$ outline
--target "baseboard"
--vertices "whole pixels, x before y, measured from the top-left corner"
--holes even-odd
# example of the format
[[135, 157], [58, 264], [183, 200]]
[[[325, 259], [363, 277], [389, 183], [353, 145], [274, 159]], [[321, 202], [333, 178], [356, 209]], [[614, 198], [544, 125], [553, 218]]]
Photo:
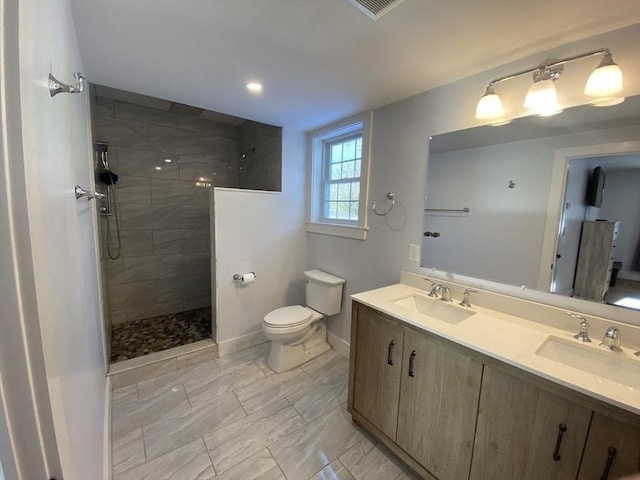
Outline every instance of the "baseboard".
[[111, 378], [106, 375], [106, 381], [104, 423], [104, 443], [103, 447], [104, 455], [103, 476], [104, 480], [110, 480], [112, 476], [111, 440]]
[[348, 359], [350, 354], [350, 343], [347, 342], [331, 332], [327, 330], [327, 341], [335, 351], [344, 357]]
[[223, 341], [219, 342], [219, 349], [218, 351], [219, 357], [222, 357], [238, 351], [264, 343], [268, 341], [261, 330], [249, 334]]

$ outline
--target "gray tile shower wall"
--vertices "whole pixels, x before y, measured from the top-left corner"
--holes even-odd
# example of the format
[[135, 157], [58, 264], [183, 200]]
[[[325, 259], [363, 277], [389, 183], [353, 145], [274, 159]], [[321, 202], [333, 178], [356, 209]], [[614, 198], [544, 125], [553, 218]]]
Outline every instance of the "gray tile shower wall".
[[[239, 156], [238, 127], [197, 117], [201, 110], [176, 105], [169, 112], [101, 97], [97, 97], [94, 104], [96, 117], [94, 140], [109, 143], [109, 158], [112, 170], [119, 175], [116, 194], [120, 225], [121, 255], [117, 260], [106, 259], [110, 320], [114, 324], [210, 306], [211, 298], [209, 190], [211, 186], [238, 187], [238, 162]], [[116, 241], [115, 218], [109, 217], [112, 246]], [[107, 221], [101, 216], [101, 225]]]
[[239, 157], [238, 180], [240, 188], [259, 190], [281, 191], [281, 184], [282, 128], [247, 120], [238, 126], [240, 151], [246, 153], [246, 158]]

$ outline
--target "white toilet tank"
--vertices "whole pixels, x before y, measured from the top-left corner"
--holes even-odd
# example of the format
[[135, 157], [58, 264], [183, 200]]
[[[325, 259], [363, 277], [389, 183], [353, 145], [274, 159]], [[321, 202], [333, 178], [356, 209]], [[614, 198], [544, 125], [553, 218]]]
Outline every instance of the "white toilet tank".
[[339, 313], [341, 309], [342, 291], [345, 280], [322, 271], [318, 270], [304, 271], [306, 282], [306, 304], [313, 309], [326, 315], [333, 315]]

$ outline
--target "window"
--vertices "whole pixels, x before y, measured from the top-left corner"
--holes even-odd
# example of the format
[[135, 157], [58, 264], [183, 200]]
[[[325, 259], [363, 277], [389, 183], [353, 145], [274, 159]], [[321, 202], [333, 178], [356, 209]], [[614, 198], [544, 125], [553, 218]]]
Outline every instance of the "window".
[[311, 191], [311, 218], [308, 224], [308, 231], [318, 233], [366, 239], [366, 197], [368, 174], [368, 149], [371, 112], [326, 127], [310, 134], [310, 145], [312, 166]]
[[360, 184], [362, 149], [362, 135], [358, 134], [347, 138], [325, 143], [323, 174], [323, 206], [322, 221], [328, 221], [344, 222], [357, 225], [359, 216]]

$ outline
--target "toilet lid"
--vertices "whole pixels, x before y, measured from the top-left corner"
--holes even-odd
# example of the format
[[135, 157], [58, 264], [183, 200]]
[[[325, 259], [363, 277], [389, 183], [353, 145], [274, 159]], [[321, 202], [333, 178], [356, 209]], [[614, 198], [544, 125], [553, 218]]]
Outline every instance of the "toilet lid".
[[314, 311], [306, 307], [297, 305], [293, 306], [288, 306], [277, 309], [267, 314], [264, 318], [265, 323], [271, 326], [278, 327], [290, 327], [302, 324], [309, 320], [313, 316]]

